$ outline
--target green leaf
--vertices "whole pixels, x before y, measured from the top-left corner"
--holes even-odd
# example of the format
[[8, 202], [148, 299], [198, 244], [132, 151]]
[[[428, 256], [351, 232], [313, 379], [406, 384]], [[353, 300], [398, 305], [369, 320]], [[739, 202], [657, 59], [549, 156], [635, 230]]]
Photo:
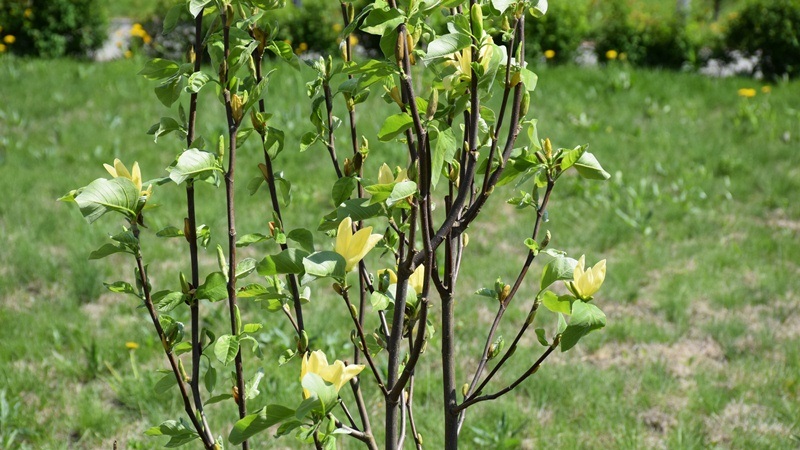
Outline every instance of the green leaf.
[[587, 146], [579, 146], [565, 153], [560, 162], [560, 170], [565, 171], [574, 165], [581, 157], [585, 152]]
[[157, 80], [170, 78], [179, 72], [180, 66], [177, 62], [165, 59], [155, 58], [155, 59], [148, 61], [138, 74], [141, 75], [150, 80]]
[[509, 6], [517, 2], [515, 1], [517, 0], [491, 0], [492, 5], [499, 13], [503, 13]]
[[172, 132], [177, 131], [181, 132], [181, 134], [185, 136], [185, 130], [183, 126], [177, 121], [173, 118], [169, 117], [162, 117], [158, 123], [153, 125], [146, 133], [154, 136], [154, 142], [157, 142], [159, 137], [166, 135]]
[[220, 394], [212, 397], [208, 399], [205, 403], [205, 405], [208, 405], [218, 403], [232, 398], [234, 397], [230, 394]]
[[338, 403], [338, 393], [335, 385], [324, 380], [317, 374], [312, 372], [307, 372], [301, 381], [302, 387], [307, 390], [321, 402], [324, 413], [328, 411]]
[[156, 233], [156, 236], [161, 237], [169, 238], [176, 237], [183, 237], [184, 233], [182, 229], [172, 226], [167, 226]]
[[112, 254], [124, 252], [125, 253], [131, 253], [128, 249], [123, 246], [118, 246], [108, 243], [107, 243], [98, 249], [90, 253], [88, 260], [101, 259]]
[[598, 307], [593, 304], [580, 301], [576, 301], [573, 305], [572, 316], [568, 325], [562, 334], [560, 346], [563, 353], [575, 346], [582, 337], [595, 330], [602, 328], [606, 325], [606, 316]]
[[449, 128], [438, 132], [432, 155], [431, 181], [434, 188], [440, 179], [445, 162], [449, 162], [453, 160], [457, 146], [455, 136], [451, 128]]
[[538, 81], [538, 76], [533, 72], [523, 67], [520, 71], [521, 80], [524, 84], [526, 89], [529, 91], [534, 91]]
[[202, 11], [205, 6], [213, 2], [213, 0], [191, 0], [189, 3], [189, 10], [193, 17], [197, 17]]
[[163, 105], [170, 108], [174, 102], [177, 101], [180, 96], [182, 85], [182, 81], [183, 77], [177, 76], [176, 77], [169, 79], [154, 89], [156, 96]]
[[272, 237], [268, 236], [258, 233], [254, 233], [250, 234], [247, 234], [240, 237], [236, 242], [236, 247], [245, 247], [257, 243], [265, 241], [272, 239]]
[[258, 388], [259, 385], [264, 376], [264, 372], [263, 368], [259, 368], [259, 370], [254, 374], [253, 378], [246, 383], [245, 395], [245, 399], [250, 400], [257, 397], [260, 392]]
[[144, 433], [149, 436], [169, 436], [170, 440], [165, 445], [165, 447], [170, 448], [178, 447], [186, 444], [198, 438], [197, 432], [191, 428], [183, 421], [168, 420], [156, 427], [152, 427]]
[[226, 366], [230, 364], [234, 359], [239, 351], [240, 345], [239, 336], [227, 334], [219, 337], [215, 345], [214, 353], [218, 361], [219, 361]]
[[186, 5], [176, 4], [168, 11], [164, 19], [162, 30], [162, 35], [166, 35], [173, 31], [177, 25], [181, 13]]
[[573, 278], [573, 270], [577, 263], [577, 261], [571, 258], [560, 256], [558, 256], [551, 261], [544, 267], [541, 278], [540, 289], [545, 289], [553, 283], [559, 280], [569, 280]]
[[427, 53], [424, 59], [427, 61], [452, 54], [458, 51], [468, 47], [472, 44], [472, 38], [468, 35], [464, 33], [450, 33], [437, 38], [428, 45]]
[[331, 195], [334, 205], [337, 206], [349, 198], [357, 186], [358, 183], [356, 179], [352, 177], [340, 177], [334, 184]]
[[269, 276], [279, 274], [287, 274], [291, 273], [298, 274], [303, 272], [303, 259], [310, 254], [304, 250], [289, 248], [276, 255], [267, 256], [257, 264], [256, 269], [261, 276]]
[[138, 297], [138, 293], [134, 289], [132, 285], [126, 282], [122, 281], [118, 281], [113, 283], [104, 283], [104, 285], [109, 291], [117, 293], [122, 293], [134, 295]]
[[585, 151], [574, 165], [579, 174], [584, 178], [598, 180], [606, 180], [610, 178], [610, 174], [604, 170], [596, 158], [592, 153], [586, 152]]
[[273, 41], [268, 44], [267, 48], [271, 51], [277, 56], [281, 58], [288, 63], [296, 70], [300, 70], [300, 65], [299, 61], [294, 52], [290, 44], [283, 41]]
[[295, 416], [295, 410], [279, 405], [267, 405], [266, 407], [253, 414], [248, 415], [236, 422], [229, 435], [228, 439], [232, 445], [238, 445], [256, 434], [288, 419], [293, 419]]
[[387, 206], [390, 207], [405, 199], [410, 196], [414, 195], [417, 191], [417, 186], [415, 182], [408, 180], [403, 181], [395, 184], [386, 202]]
[[370, 298], [370, 302], [372, 306], [376, 311], [385, 310], [389, 307], [393, 300], [386, 295], [376, 290], [371, 294]]
[[342, 256], [335, 252], [331, 251], [324, 251], [315, 253], [309, 255], [303, 259], [303, 264], [306, 274], [321, 278], [327, 277], [331, 277], [339, 279], [344, 278], [346, 274], [345, 270], [346, 262]]
[[388, 117], [384, 122], [378, 134], [379, 141], [390, 141], [399, 134], [410, 128], [413, 124], [413, 120], [409, 114], [403, 112]]
[[208, 392], [211, 393], [213, 392], [216, 385], [217, 379], [217, 370], [212, 366], [210, 364], [204, 376], [204, 384]]
[[204, 299], [214, 302], [227, 298], [227, 281], [225, 275], [221, 272], [212, 272], [206, 277], [205, 282], [198, 287], [195, 294], [196, 298], [201, 300]]
[[236, 279], [240, 279], [245, 277], [252, 273], [256, 269], [257, 261], [253, 258], [244, 258], [237, 263], [235, 271], [235, 275]]
[[549, 346], [549, 344], [546, 338], [546, 334], [544, 329], [542, 328], [536, 328], [535, 331], [536, 336], [539, 343], [544, 346]]
[[308, 230], [304, 228], [299, 228], [291, 231], [287, 234], [287, 238], [299, 244], [302, 248], [302, 249], [311, 253], [315, 252], [314, 245], [314, 241], [313, 234]]
[[174, 309], [186, 300], [186, 295], [181, 292], [164, 290], [157, 292], [152, 295], [152, 300], [159, 312], [168, 312]]
[[361, 30], [367, 33], [375, 35], [383, 35], [386, 31], [394, 29], [405, 20], [399, 9], [393, 8], [384, 9], [380, 8], [377, 8], [372, 10], [366, 18], [361, 28]]
[[216, 155], [211, 153], [196, 149], [188, 149], [179, 156], [175, 166], [171, 168], [169, 176], [176, 184], [180, 184], [191, 178], [202, 178], [206, 177], [215, 170], [220, 171], [220, 169]]
[[134, 217], [140, 198], [140, 192], [130, 179], [124, 178], [116, 178], [109, 180], [100, 178], [94, 181], [83, 189], [74, 199], [85, 219], [91, 223], [109, 211], [121, 212], [130, 218]]
[[209, 75], [201, 71], [192, 73], [189, 77], [186, 88], [185, 88], [187, 92], [192, 93], [196, 93], [200, 91], [211, 79]]
[[548, 7], [548, 0], [538, 0], [536, 5], [531, 8], [530, 12], [534, 18], [539, 18], [543, 16], [547, 13]]
[[319, 139], [319, 135], [314, 132], [307, 132], [301, 136], [300, 145], [300, 152], [304, 152]]
[[548, 290], [541, 295], [542, 304], [551, 311], [568, 315], [572, 314], [572, 303], [575, 299], [573, 296], [567, 295], [558, 296], [557, 294]]
[[524, 242], [524, 245], [532, 251], [535, 256], [537, 254], [539, 250], [539, 246], [538, 242], [531, 238], [526, 238]]
[[172, 387], [177, 386], [177, 381], [173, 373], [170, 373], [163, 376], [154, 386], [154, 390], [157, 394], [162, 395], [170, 390]]

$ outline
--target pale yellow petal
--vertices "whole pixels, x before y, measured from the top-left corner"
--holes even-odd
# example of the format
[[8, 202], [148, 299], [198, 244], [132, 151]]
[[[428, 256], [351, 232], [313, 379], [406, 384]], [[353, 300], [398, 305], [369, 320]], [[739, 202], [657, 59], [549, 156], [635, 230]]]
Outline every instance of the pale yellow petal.
[[390, 168], [386, 163], [383, 163], [379, 170], [378, 180], [378, 184], [391, 184], [394, 180], [394, 178]]
[[114, 162], [114, 166], [118, 177], [129, 178], [127, 179], [132, 179], [130, 172], [129, 172], [125, 166], [119, 159], [115, 159]]
[[370, 226], [362, 229], [355, 233], [349, 243], [345, 257], [347, 263], [346, 268], [348, 272], [354, 268], [357, 264], [382, 238], [382, 236], [377, 234], [370, 234], [373, 228]]
[[390, 284], [396, 284], [397, 282], [397, 276], [393, 269], [381, 269], [376, 272], [379, 278], [385, 273], [388, 273], [389, 277], [389, 280]]
[[415, 269], [415, 270], [410, 276], [408, 280], [409, 285], [413, 288], [417, 295], [421, 294], [423, 289], [424, 281], [424, 272], [425, 268], [424, 265], [421, 265]]
[[104, 164], [104, 167], [110, 175], [111, 175], [115, 178], [118, 177], [116, 169], [112, 166], [108, 164]]
[[142, 188], [142, 179], [140, 169], [138, 162], [134, 162], [132, 169], [131, 175], [132, 175], [131, 179], [135, 185], [136, 185], [138, 190], [141, 192]]
[[338, 253], [347, 259], [347, 252], [353, 235], [352, 232], [352, 221], [348, 216], [340, 222], [338, 229], [335, 245], [335, 252]]
[[365, 367], [364, 365], [349, 365], [344, 368], [338, 385], [339, 389], [363, 371]]
[[585, 255], [582, 255], [579, 259], [573, 271], [574, 275], [573, 279], [577, 282], [582, 278], [584, 274], [585, 260]]

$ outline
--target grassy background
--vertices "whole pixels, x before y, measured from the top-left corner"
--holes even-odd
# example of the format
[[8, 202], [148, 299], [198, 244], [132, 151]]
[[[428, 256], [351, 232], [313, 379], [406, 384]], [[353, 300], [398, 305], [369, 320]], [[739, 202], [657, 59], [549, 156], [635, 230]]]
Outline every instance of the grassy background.
[[[597, 301], [607, 314], [609, 327], [586, 338], [576, 350], [553, 356], [537, 375], [499, 403], [485, 403], [470, 410], [464, 430], [464, 447], [499, 448], [505, 439], [510, 448], [793, 448], [798, 446], [800, 302], [800, 208], [792, 198], [800, 187], [798, 140], [800, 133], [800, 83], [780, 83], [765, 94], [757, 81], [611, 67], [595, 68], [539, 67], [540, 83], [532, 99], [531, 115], [540, 119], [540, 135], [565, 148], [586, 142], [614, 178], [605, 184], [566, 178], [555, 191], [548, 226], [553, 233], [552, 247], [609, 261], [609, 276]], [[151, 84], [134, 74], [144, 61], [130, 60], [97, 65], [68, 61], [30, 61], [5, 58], [0, 69], [0, 187], [7, 197], [0, 205], [0, 344], [0, 448], [110, 448], [114, 439], [127, 449], [158, 448], [158, 441], [142, 435], [147, 427], [182, 414], [174, 390], [160, 396], [151, 389], [165, 365], [158, 341], [153, 340], [145, 313], [132, 299], [106, 293], [101, 282], [132, 278], [132, 262], [122, 257], [87, 263], [86, 256], [121, 225], [108, 218], [88, 227], [74, 209], [54, 201], [64, 193], [103, 175], [102, 162], [139, 160], [146, 179], [159, 176], [183, 145], [171, 135], [154, 142], [143, 132], [167, 113], [154, 97]], [[525, 255], [522, 243], [532, 218], [501, 203], [514, 192], [498, 189], [496, 202], [473, 228], [464, 270], [459, 329], [460, 379], [467, 378], [495, 307], [470, 293], [500, 277], [512, 280]], [[334, 180], [323, 149], [317, 146], [300, 155], [295, 149], [300, 135], [309, 128], [303, 83], [310, 77], [281, 67], [267, 94], [276, 126], [286, 129], [288, 148], [278, 162], [294, 185], [293, 213], [287, 219], [288, 227], [311, 226], [332, 207], [326, 193], [314, 191], [306, 179]], [[294, 343], [285, 321], [245, 304], [247, 318], [264, 321], [267, 329], [259, 336], [266, 358], [251, 358], [250, 373], [262, 366], [267, 374], [252, 409], [269, 402], [297, 403], [297, 363], [277, 369], [277, 354]], [[158, 287], [178, 288], [177, 273], [188, 265], [172, 255], [183, 250], [181, 241], [156, 239], [151, 233], [181, 220], [181, 189], [168, 185], [156, 190], [155, 202], [164, 205], [150, 213], [144, 246]], [[435, 336], [421, 368], [415, 398], [418, 424], [430, 448], [440, 448], [439, 386], [425, 378], [438, 373], [438, 341]], [[314, 336], [313, 346], [346, 359], [350, 326], [318, 285], [308, 311], [311, 325], [335, 324], [328, 332]], [[262, 232], [270, 216], [263, 191], [251, 199], [242, 188], [239, 233]], [[216, 233], [212, 246], [224, 239], [223, 190], [202, 186], [200, 216]], [[531, 338], [495, 386], [511, 380], [541, 352]], [[233, 405], [226, 402], [209, 407], [215, 432], [224, 436], [236, 417]], [[401, 163], [402, 147], [373, 141], [368, 172], [385, 159]], [[500, 333], [511, 336], [526, 313], [533, 289], [526, 289]], [[257, 150], [251, 141], [242, 150], [240, 181], [256, 175]], [[221, 132], [218, 107], [202, 110], [207, 139]], [[226, 328], [222, 305], [207, 305], [207, 324], [218, 331]], [[376, 114], [360, 115], [360, 132], [370, 137], [381, 126]], [[267, 449], [296, 445], [291, 437], [273, 442], [262, 435]], [[735, 92], [744, 86], [758, 89], [755, 99], [739, 98]], [[203, 272], [215, 269], [213, 250], [203, 258]], [[266, 246], [243, 251], [255, 257], [276, 251]], [[133, 354], [124, 347], [129, 340], [141, 345]], [[362, 111], [383, 107], [376, 97]], [[543, 325], [552, 328], [554, 317], [542, 315]], [[320, 233], [317, 246], [330, 244]], [[371, 401], [377, 417], [383, 406]], [[222, 391], [231, 383], [221, 375]]]

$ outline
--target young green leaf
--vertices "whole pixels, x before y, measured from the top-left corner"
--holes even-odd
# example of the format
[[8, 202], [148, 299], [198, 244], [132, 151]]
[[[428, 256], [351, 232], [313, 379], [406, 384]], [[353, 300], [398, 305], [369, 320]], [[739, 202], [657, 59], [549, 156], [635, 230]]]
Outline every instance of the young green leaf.
[[593, 331], [602, 328], [606, 325], [606, 316], [598, 307], [591, 303], [587, 303], [579, 300], [574, 302], [572, 309], [572, 316], [568, 325], [562, 334], [561, 343], [561, 351], [564, 352], [574, 347], [581, 338]]

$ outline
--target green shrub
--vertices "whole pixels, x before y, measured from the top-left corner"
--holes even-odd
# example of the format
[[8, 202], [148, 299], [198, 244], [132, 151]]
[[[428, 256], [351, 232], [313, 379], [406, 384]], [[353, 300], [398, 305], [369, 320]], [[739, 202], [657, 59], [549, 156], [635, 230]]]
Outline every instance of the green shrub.
[[800, 0], [755, 0], [748, 4], [729, 24], [726, 39], [727, 46], [731, 49], [739, 50], [752, 55], [760, 54], [758, 68], [766, 77], [771, 78], [784, 75], [793, 76], [800, 74]]
[[596, 51], [600, 60], [606, 60], [608, 54], [624, 56], [634, 65], [672, 68], [680, 68], [684, 63], [695, 61], [695, 46], [690, 39], [683, 21], [677, 18], [666, 18], [652, 16], [638, 11], [632, 11], [625, 0], [614, 0], [606, 2], [601, 6], [598, 25], [595, 31]]
[[32, 55], [44, 57], [75, 56], [86, 56], [88, 52], [97, 48], [103, 43], [107, 34], [107, 19], [103, 2], [96, 0], [3, 0], [0, 4], [0, 24], [5, 50], [22, 55]]
[[566, 2], [554, 2], [550, 4], [548, 13], [539, 19], [526, 21], [526, 53], [533, 58], [540, 58], [548, 51], [553, 51], [552, 55], [549, 59], [558, 62], [565, 62], [571, 60], [582, 41], [587, 37], [589, 30], [587, 15], [587, 9], [585, 4], [570, 4]]
[[304, 0], [299, 8], [291, 2], [287, 2], [286, 8], [277, 10], [271, 13], [269, 22], [280, 24], [276, 34], [280, 39], [289, 41], [297, 53], [312, 51], [327, 53], [333, 53], [337, 51], [338, 42], [342, 28], [342, 15], [339, 1], [323, 0]]

